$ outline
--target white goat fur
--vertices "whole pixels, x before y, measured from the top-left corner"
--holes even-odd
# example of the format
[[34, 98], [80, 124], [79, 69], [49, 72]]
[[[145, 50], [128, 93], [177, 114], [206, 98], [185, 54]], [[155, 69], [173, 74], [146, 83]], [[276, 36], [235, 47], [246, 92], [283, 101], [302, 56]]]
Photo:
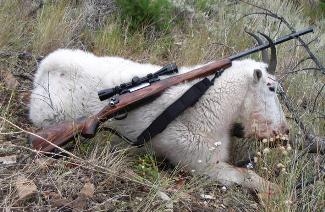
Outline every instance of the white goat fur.
[[[273, 132], [282, 133], [287, 127], [282, 110], [275, 93], [269, 90], [269, 86], [276, 86], [275, 77], [266, 72], [267, 64], [247, 59], [240, 61], [234, 61], [231, 67], [224, 72], [193, 107], [189, 108], [169, 125], [164, 131], [152, 139], [151, 143], [156, 153], [169, 159], [172, 163], [184, 165], [189, 170], [194, 170], [199, 173], [203, 173], [226, 185], [236, 183], [261, 192], [268, 190], [266, 184], [276, 186], [264, 180], [251, 170], [236, 168], [227, 163], [229, 155], [230, 138], [229, 131], [232, 124], [239, 118], [243, 121], [246, 136], [251, 136], [254, 132], [260, 137], [266, 137], [271, 136]], [[50, 54], [42, 61], [35, 76], [34, 89], [31, 96], [30, 109], [30, 118], [36, 126], [44, 127], [63, 120], [69, 120], [96, 113], [106, 105], [107, 101], [102, 102], [98, 99], [97, 92], [102, 89], [112, 87], [131, 80], [135, 76], [141, 76], [155, 72], [162, 67], [150, 64], [141, 64], [125, 59], [117, 57], [98, 57], [80, 50], [73, 50], [61, 49]], [[161, 112], [184, 93], [195, 81], [174, 86], [170, 88], [154, 101], [132, 111], [128, 113], [128, 117], [123, 120], [110, 120], [108, 124], [126, 136], [134, 140]], [[179, 68], [180, 74], [200, 66]], [[257, 68], [262, 74], [261, 78], [258, 77]]]

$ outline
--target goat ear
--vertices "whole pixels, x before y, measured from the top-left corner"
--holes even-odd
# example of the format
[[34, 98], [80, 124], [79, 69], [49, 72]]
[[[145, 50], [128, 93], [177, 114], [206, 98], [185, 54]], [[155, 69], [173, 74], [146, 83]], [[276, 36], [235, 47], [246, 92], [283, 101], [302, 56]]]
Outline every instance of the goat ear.
[[261, 79], [262, 75], [262, 71], [259, 69], [255, 69], [253, 74], [254, 82], [256, 82], [256, 83]]

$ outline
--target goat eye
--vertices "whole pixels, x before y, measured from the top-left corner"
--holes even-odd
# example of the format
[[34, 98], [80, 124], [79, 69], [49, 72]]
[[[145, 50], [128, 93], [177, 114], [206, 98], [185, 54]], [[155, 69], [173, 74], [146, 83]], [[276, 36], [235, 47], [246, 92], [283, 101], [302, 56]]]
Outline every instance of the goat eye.
[[269, 89], [271, 92], [275, 92], [275, 87], [269, 87]]

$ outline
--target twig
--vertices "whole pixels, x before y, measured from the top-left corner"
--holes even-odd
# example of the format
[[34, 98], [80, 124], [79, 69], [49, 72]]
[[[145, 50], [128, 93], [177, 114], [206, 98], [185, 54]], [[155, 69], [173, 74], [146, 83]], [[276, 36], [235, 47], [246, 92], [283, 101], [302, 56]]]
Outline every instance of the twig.
[[320, 70], [317, 68], [312, 67], [308, 68], [304, 68], [296, 70], [290, 71], [286, 73], [287, 75], [290, 74], [299, 72], [303, 71], [314, 70]]
[[312, 112], [314, 112], [316, 107], [317, 100], [322, 92], [325, 86], [325, 83], [324, 83], [320, 90], [318, 92], [314, 100]]
[[[302, 189], [302, 188], [310, 185], [315, 184], [316, 181], [323, 180], [325, 176], [325, 168], [323, 166], [319, 166], [319, 171], [318, 175], [314, 176], [314, 177], [307, 180], [307, 181], [296, 184], [296, 189]], [[324, 161], [324, 159], [322, 163], [321, 161], [321, 165]]]
[[300, 119], [298, 115], [298, 114], [293, 107], [291, 102], [288, 97], [284, 91], [282, 86], [280, 82], [279, 90], [279, 94], [280, 96], [283, 100], [287, 108], [290, 112], [292, 115], [294, 120], [298, 125], [300, 129], [303, 133], [305, 137], [305, 140], [309, 142], [305, 144], [304, 142], [303, 147], [308, 150], [309, 153], [318, 153], [325, 154], [325, 138], [320, 137], [309, 131]]
[[[292, 68], [291, 69], [291, 70], [284, 73], [283, 76], [282, 75], [279, 79], [278, 77], [278, 81], [282, 81], [283, 79], [289, 75], [289, 73], [295, 73], [298, 71], [294, 71], [299, 65], [312, 58], [309, 57], [307, 57], [302, 59]], [[290, 64], [289, 67], [291, 66]], [[303, 70], [298, 70], [301, 71]]]
[[40, 0], [39, 4], [29, 12], [27, 16], [32, 16], [40, 9], [44, 6], [44, 1], [42, 0]]
[[[316, 37], [312, 39], [307, 43], [306, 44], [306, 45], [310, 45], [310, 44], [318, 39], [318, 37]], [[296, 46], [304, 46], [300, 44], [298, 45]]]
[[308, 57], [301, 59], [292, 69], [292, 70], [296, 69], [299, 65], [308, 60], [312, 58], [309, 57]]
[[24, 51], [22, 52], [14, 52], [4, 51], [0, 51], [0, 58], [3, 58], [16, 57], [22, 60], [29, 60], [34, 58], [38, 61], [40, 61], [45, 57], [43, 56], [34, 56], [32, 53]]
[[302, 189], [302, 187], [308, 187], [306, 186], [314, 184], [316, 181], [320, 180], [321, 177], [317, 176], [315, 176], [315, 177], [304, 182], [298, 183], [296, 186], [297, 191], [298, 189]]

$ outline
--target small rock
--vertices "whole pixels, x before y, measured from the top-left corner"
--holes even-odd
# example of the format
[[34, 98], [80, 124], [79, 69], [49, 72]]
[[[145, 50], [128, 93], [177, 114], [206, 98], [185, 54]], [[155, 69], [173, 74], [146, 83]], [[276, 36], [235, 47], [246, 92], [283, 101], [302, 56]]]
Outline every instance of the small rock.
[[157, 193], [160, 198], [165, 201], [170, 201], [171, 200], [169, 196], [165, 193], [160, 191], [157, 192]]
[[25, 176], [19, 176], [17, 179], [15, 184], [17, 191], [19, 199], [19, 201], [22, 201], [27, 199], [31, 197], [37, 192], [37, 188], [35, 184], [32, 180], [28, 180]]
[[71, 205], [71, 206], [73, 209], [73, 211], [82, 211], [86, 208], [87, 204], [87, 200], [88, 198], [92, 198], [94, 195], [95, 188], [93, 184], [89, 182], [87, 182], [83, 187], [79, 193], [77, 198], [75, 199]]
[[19, 84], [15, 77], [8, 71], [0, 70], [0, 73], [2, 77], [1, 77], [4, 81], [5, 84], [8, 89], [12, 89], [12, 90], [16, 88]]
[[[53, 199], [51, 202], [51, 206], [53, 207], [60, 208], [60, 211], [69, 211], [69, 210], [71, 211], [70, 203], [71, 205], [71, 200], [65, 199], [66, 198], [62, 198], [58, 199]], [[66, 210], [63, 210], [64, 209]]]
[[252, 163], [248, 163], [246, 166], [247, 169], [253, 169], [254, 167]]
[[81, 194], [85, 195], [85, 197], [90, 198], [92, 198], [94, 195], [95, 188], [93, 184], [89, 182], [87, 182], [81, 190], [80, 193]]
[[206, 194], [202, 194], [199, 196], [203, 199], [215, 200], [214, 199], [216, 198], [214, 196]]
[[218, 147], [219, 146], [223, 143], [219, 141], [217, 142], [215, 142], [214, 145]]
[[9, 164], [13, 164], [17, 163], [17, 155], [12, 155], [8, 156], [0, 157], [0, 164], [9, 165]]
[[169, 196], [165, 193], [160, 191], [157, 192], [158, 195], [162, 200], [167, 202], [166, 205], [166, 210], [164, 211], [173, 211], [173, 202]]
[[285, 168], [285, 167], [282, 163], [278, 163], [277, 166], [277, 168]]
[[140, 201], [144, 200], [140, 197], [135, 197], [136, 200]]

